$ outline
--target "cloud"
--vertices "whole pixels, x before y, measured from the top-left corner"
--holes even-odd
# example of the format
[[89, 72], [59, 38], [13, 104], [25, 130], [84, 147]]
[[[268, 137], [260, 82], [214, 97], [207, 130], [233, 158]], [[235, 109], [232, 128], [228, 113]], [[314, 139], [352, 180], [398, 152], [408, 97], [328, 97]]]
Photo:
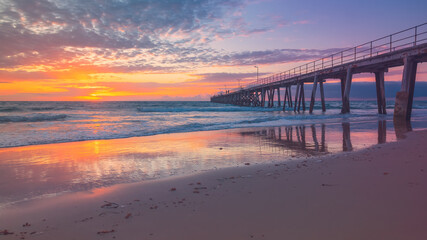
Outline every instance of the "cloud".
[[113, 91], [130, 91], [143, 93], [152, 92], [157, 90], [161, 88], [169, 88], [178, 87], [181, 85], [178, 83], [167, 83], [145, 82], [141, 83], [129, 82], [96, 82], [96, 85], [104, 86], [110, 88], [115, 90]]
[[242, 84], [245, 82], [245, 78], [252, 78], [254, 77], [254, 73], [227, 73], [223, 72], [225, 73], [213, 73], [195, 74], [191, 76], [195, 76], [200, 77], [200, 79], [192, 81], [191, 82], [191, 83], [195, 83], [197, 82], [201, 83], [203, 82], [212, 83], [233, 82], [237, 82], [238, 79], [240, 79]]
[[165, 101], [206, 101], [210, 99], [210, 95], [206, 94], [202, 94], [198, 95], [186, 97], [178, 96], [168, 96], [170, 95], [162, 96], [160, 99], [160, 100]]
[[98, 50], [97, 55], [107, 55], [114, 51], [123, 54], [120, 50], [135, 49], [131, 54], [136, 55], [141, 54], [141, 50], [150, 49], [153, 54], [161, 54], [171, 47], [176, 47], [175, 52], [188, 45], [192, 46], [204, 43], [215, 36], [229, 33], [229, 25], [223, 25], [222, 18], [228, 13], [237, 10], [243, 3], [237, 0], [185, 0], [177, 1], [155, 0], [96, 1], [76, 0], [40, 0], [36, 1], [18, 0], [5, 0], [0, 8], [0, 50], [2, 54], [0, 58], [0, 67], [13, 67], [31, 64], [48, 64], [59, 65], [59, 63], [70, 62], [81, 64], [91, 64], [90, 60], [84, 57], [88, 52], [94, 53], [94, 48]]
[[279, 49], [259, 51], [249, 51], [237, 52], [228, 54], [220, 55], [213, 57], [214, 61], [218, 64], [224, 63], [228, 65], [245, 65], [264, 64], [268, 64], [287, 63], [292, 62], [312, 60], [326, 56], [342, 50], [337, 48], [332, 48], [330, 49], [321, 50], [311, 49]]
[[96, 72], [136, 72], [140, 71], [169, 72], [195, 69], [205, 65], [241, 65], [282, 63], [312, 59], [330, 52], [330, 50], [311, 50], [277, 49], [262, 51], [226, 52], [210, 48], [209, 43], [219, 38], [250, 35], [270, 31], [275, 26], [250, 26], [242, 16], [241, 11], [248, 3], [243, 0], [182, 0], [178, 1], [156, 0], [89, 1], [85, 0], [40, 0], [36, 1], [18, 0], [4, 0], [0, 8], [0, 64], [0, 68], [7, 69], [26, 68], [32, 71], [48, 71], [54, 70], [69, 71], [90, 66]]
[[0, 79], [5, 80], [15, 80], [13, 81], [20, 80], [27, 80], [46, 79], [50, 79], [54, 77], [50, 74], [43, 72], [34, 72], [18, 71], [14, 71], [12, 72], [8, 71], [0, 70]]
[[294, 25], [300, 25], [311, 24], [311, 21], [307, 20], [301, 20], [299, 21], [295, 21], [291, 23]]

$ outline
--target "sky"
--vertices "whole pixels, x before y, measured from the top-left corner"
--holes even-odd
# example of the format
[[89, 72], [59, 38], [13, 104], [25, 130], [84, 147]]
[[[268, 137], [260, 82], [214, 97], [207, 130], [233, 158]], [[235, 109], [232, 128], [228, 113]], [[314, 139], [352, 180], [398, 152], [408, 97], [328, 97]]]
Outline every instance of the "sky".
[[[243, 85], [256, 79], [256, 64], [261, 77], [281, 72], [356, 45], [408, 28], [427, 22], [427, 0], [360, 0], [356, 1], [334, 0], [117, 0], [0, 0], [0, 101], [68, 101], [91, 100], [117, 101], [126, 100], [207, 100], [217, 92]], [[386, 81], [396, 82], [401, 80], [402, 68], [395, 68], [386, 73]], [[418, 66], [417, 82], [427, 82], [427, 63]], [[353, 76], [355, 82], [373, 82], [372, 73]]]

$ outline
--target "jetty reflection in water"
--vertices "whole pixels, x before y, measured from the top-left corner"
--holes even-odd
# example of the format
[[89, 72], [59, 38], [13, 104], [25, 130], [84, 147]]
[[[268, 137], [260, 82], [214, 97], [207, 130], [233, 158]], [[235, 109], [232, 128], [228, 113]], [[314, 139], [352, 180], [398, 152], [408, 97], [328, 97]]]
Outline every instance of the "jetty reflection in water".
[[0, 205], [14, 201], [67, 191], [84, 191], [116, 184], [141, 181], [177, 175], [191, 174], [197, 172], [226, 167], [241, 166], [246, 163], [255, 164], [293, 160], [299, 157], [315, 156], [331, 153], [355, 150], [377, 144], [396, 140], [396, 136], [401, 137], [405, 130], [397, 130], [395, 135], [390, 121], [381, 120], [366, 122], [350, 122], [262, 128], [241, 129], [201, 132], [170, 134], [122, 139], [87, 141], [8, 148], [0, 149]]
[[[316, 125], [311, 125], [309, 128], [303, 125], [299, 126], [277, 127], [273, 128], [257, 130], [258, 131], [243, 131], [239, 133], [243, 136], [250, 136], [263, 139], [261, 148], [273, 149], [275, 148], [284, 150], [289, 151], [294, 154], [315, 155], [328, 152], [327, 147], [325, 141], [325, 137], [326, 127], [323, 123], [320, 127], [320, 142], [317, 136], [318, 134]], [[311, 129], [311, 136], [306, 136], [308, 132], [306, 128]]]
[[[314, 124], [310, 125], [275, 127], [253, 131], [243, 131], [239, 133], [243, 136], [250, 136], [262, 138], [263, 148], [276, 148], [284, 150], [292, 150], [294, 154], [298, 153], [311, 156], [342, 151], [351, 151], [376, 144], [382, 144], [387, 141], [394, 141], [398, 139], [404, 138], [404, 133], [412, 130], [405, 125], [395, 129], [395, 135], [388, 133], [389, 139], [387, 139], [387, 120], [378, 120], [376, 130], [373, 122], [363, 123], [353, 123], [356, 127], [352, 134], [350, 122], [343, 122], [339, 124], [326, 125], [324, 124]], [[343, 133], [339, 138], [339, 132]], [[341, 141], [341, 146], [338, 145]]]

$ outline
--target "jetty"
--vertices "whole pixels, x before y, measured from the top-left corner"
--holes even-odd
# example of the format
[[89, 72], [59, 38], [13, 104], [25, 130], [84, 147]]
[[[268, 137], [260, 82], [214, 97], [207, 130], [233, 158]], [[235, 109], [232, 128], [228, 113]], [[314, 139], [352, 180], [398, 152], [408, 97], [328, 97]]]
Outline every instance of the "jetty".
[[[362, 73], [371, 73], [375, 75], [375, 79], [378, 109], [378, 114], [386, 114], [386, 104], [384, 82], [384, 74], [390, 68], [403, 66], [401, 89], [397, 92], [394, 110], [394, 118], [406, 121], [410, 120], [411, 116], [417, 68], [418, 63], [427, 61], [427, 22], [422, 24], [385, 36], [302, 65], [267, 77], [260, 78], [244, 86], [219, 93], [211, 97], [211, 102], [256, 107], [274, 107], [276, 102], [276, 106], [283, 107], [283, 111], [292, 111], [297, 112], [304, 111], [308, 108], [309, 113], [312, 113], [316, 99], [317, 88], [319, 87], [322, 111], [326, 111], [325, 102], [324, 83], [329, 79], [340, 80], [341, 86], [342, 106], [341, 113], [350, 113], [350, 93], [353, 74]], [[306, 106], [304, 91], [304, 83], [313, 83], [310, 104]], [[279, 96], [284, 89], [283, 99]], [[294, 85], [296, 85], [294, 93], [291, 92]]]

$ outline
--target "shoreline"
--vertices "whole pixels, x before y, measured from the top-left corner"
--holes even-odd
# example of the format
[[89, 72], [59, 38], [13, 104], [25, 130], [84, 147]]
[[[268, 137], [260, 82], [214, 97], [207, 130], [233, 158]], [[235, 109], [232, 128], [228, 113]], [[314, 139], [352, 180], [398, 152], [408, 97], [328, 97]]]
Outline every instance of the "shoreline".
[[1, 211], [0, 231], [7, 230], [15, 233], [1, 237], [5, 239], [78, 239], [277, 239], [285, 237], [292, 239], [426, 239], [425, 223], [427, 219], [424, 206], [427, 199], [425, 184], [427, 177], [427, 150], [423, 147], [427, 141], [427, 131], [408, 132], [406, 140], [372, 146], [363, 150], [275, 163], [253, 164], [204, 172], [195, 175], [175, 177], [140, 183], [123, 184], [84, 192], [66, 194], [48, 199], [42, 199], [20, 204]]
[[[274, 122], [269, 124], [265, 124], [265, 122], [252, 126], [236, 127], [213, 129], [200, 129], [188, 131], [178, 132], [165, 132], [149, 134], [145, 135], [127, 136], [114, 136], [106, 138], [83, 139], [81, 140], [64, 140], [52, 142], [32, 143], [24, 145], [4, 146], [0, 146], [0, 151], [9, 149], [18, 148], [33, 147], [49, 145], [56, 144], [65, 144], [96, 141], [107, 141], [122, 140], [148, 137], [165, 136], [177, 134], [205, 133], [221, 131], [225, 132], [228, 131], [240, 131], [256, 129], [275, 128], [282, 127], [305, 126], [316, 124], [320, 123], [329, 125], [340, 124], [347, 122], [354, 124], [360, 124], [376, 122], [382, 120], [388, 121], [392, 122], [392, 119], [383, 118], [385, 119], [375, 118], [352, 120], [348, 121], [344, 118], [336, 120], [337, 119], [320, 119], [319, 118], [320, 122], [305, 122], [303, 121], [297, 124], [291, 123], [286, 124]], [[330, 122], [327, 120], [331, 120]]]

